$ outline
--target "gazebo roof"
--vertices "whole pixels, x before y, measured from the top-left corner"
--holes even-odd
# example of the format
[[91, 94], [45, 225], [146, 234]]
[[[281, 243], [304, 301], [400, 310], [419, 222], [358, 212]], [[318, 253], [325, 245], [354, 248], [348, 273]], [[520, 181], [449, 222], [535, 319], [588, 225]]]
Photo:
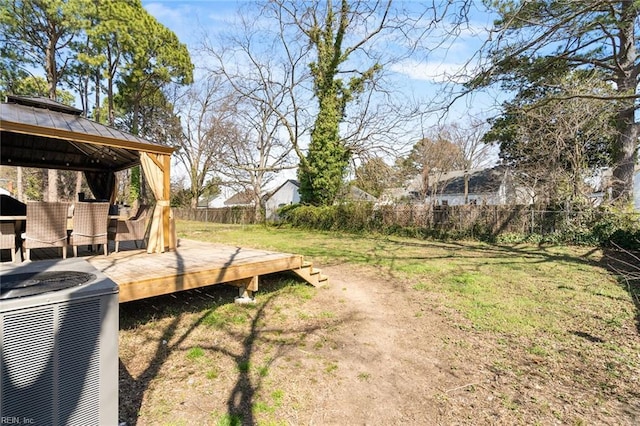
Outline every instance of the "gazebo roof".
[[131, 134], [90, 120], [80, 116], [81, 110], [41, 97], [7, 96], [7, 103], [0, 103], [0, 165], [87, 171], [120, 171], [140, 164], [140, 152], [171, 155], [174, 148], [152, 142]]

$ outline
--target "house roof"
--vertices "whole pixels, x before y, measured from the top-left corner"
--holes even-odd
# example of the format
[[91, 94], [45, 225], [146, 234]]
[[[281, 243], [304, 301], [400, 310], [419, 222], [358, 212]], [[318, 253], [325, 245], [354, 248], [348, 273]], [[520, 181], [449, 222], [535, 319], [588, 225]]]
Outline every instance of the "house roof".
[[505, 166], [499, 166], [489, 169], [476, 169], [468, 171], [456, 171], [444, 173], [440, 175], [429, 175], [429, 194], [434, 196], [434, 190], [437, 195], [450, 194], [460, 194], [464, 193], [464, 188], [465, 174], [469, 176], [468, 185], [468, 193], [493, 193], [499, 190], [500, 186], [504, 183], [504, 177], [507, 170]]
[[250, 190], [245, 190], [232, 195], [231, 197], [224, 201], [224, 205], [229, 206], [248, 205], [252, 205], [254, 201], [252, 194]]
[[346, 199], [356, 201], [377, 201], [376, 197], [357, 187], [352, 185], [350, 186], [346, 195], [345, 196]]
[[269, 192], [265, 197], [265, 201], [269, 199], [274, 195], [280, 191], [283, 187], [290, 183], [299, 188], [300, 185], [298, 181], [294, 179], [288, 179], [279, 186], [274, 190]]
[[0, 134], [1, 142], [0, 164], [5, 165], [87, 171], [116, 171], [130, 168], [140, 163], [139, 151], [168, 155], [173, 152], [174, 148], [152, 142], [131, 134], [93, 121], [81, 116], [82, 111], [46, 98], [38, 97], [7, 96], [7, 102], [0, 104]]

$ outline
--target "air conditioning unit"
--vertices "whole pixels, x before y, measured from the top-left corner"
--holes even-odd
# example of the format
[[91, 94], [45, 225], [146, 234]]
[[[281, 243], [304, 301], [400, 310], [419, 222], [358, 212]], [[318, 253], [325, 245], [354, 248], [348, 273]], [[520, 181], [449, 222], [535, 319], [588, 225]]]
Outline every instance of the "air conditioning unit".
[[21, 264], [1, 264], [0, 269], [0, 414], [2, 424], [65, 425], [118, 425], [118, 286], [83, 259], [74, 258], [65, 260], [25, 262]]

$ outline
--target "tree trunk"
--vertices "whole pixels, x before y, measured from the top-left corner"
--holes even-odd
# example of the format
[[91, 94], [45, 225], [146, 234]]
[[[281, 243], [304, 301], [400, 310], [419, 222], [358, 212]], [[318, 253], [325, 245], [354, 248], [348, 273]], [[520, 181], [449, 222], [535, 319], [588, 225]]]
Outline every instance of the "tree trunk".
[[632, 97], [635, 93], [637, 88], [638, 68], [635, 63], [637, 59], [637, 54], [635, 46], [635, 21], [639, 13], [638, 6], [631, 0], [622, 2], [622, 10], [619, 35], [620, 47], [617, 57], [619, 65], [617, 84], [618, 93], [629, 98], [622, 101], [621, 109], [617, 117], [616, 124], [618, 135], [614, 147], [614, 157], [612, 191], [613, 202], [622, 204], [630, 202], [633, 196], [633, 178], [637, 154], [638, 132], [635, 120], [635, 101]]
[[468, 199], [469, 191], [469, 176], [467, 170], [465, 170], [464, 175], [464, 203], [465, 205], [469, 203], [469, 197]]
[[58, 39], [55, 35], [55, 28], [52, 28], [54, 24], [50, 22], [48, 23], [49, 29], [49, 34], [50, 36], [48, 40], [45, 54], [46, 58], [45, 68], [48, 85], [49, 99], [56, 100], [56, 93], [58, 78], [58, 74], [56, 60], [56, 46]]
[[[50, 31], [51, 36], [48, 42], [46, 50], [46, 62], [45, 67], [47, 75], [49, 99], [56, 101], [56, 93], [58, 78], [58, 74], [55, 55], [56, 51], [55, 47], [57, 43], [58, 39], [54, 36], [55, 32], [55, 28], [50, 28]], [[47, 188], [45, 200], [52, 201], [56, 201], [58, 197], [57, 174], [57, 170], [49, 168], [47, 176]], [[55, 24], [49, 23], [50, 27]]]
[[48, 184], [47, 197], [47, 201], [53, 202], [58, 200], [58, 189], [57, 180], [58, 174], [56, 169], [48, 169]]
[[101, 78], [100, 74], [100, 70], [98, 67], [95, 72], [95, 104], [94, 108], [95, 112], [93, 119], [97, 122], [100, 122], [101, 117], [100, 114], [100, 82]]
[[107, 84], [107, 93], [108, 115], [108, 124], [113, 127], [115, 119], [114, 106], [113, 79], [115, 67], [110, 46], [107, 46], [107, 65], [108, 69]]
[[637, 151], [636, 147], [638, 134], [636, 125], [633, 121], [634, 109], [622, 111], [618, 117], [618, 134], [614, 150], [615, 154], [613, 173], [612, 192], [613, 201], [617, 203], [626, 203], [632, 200], [633, 194], [633, 182]]
[[79, 171], [75, 173], [77, 174], [76, 175], [75, 191], [76, 197], [82, 190], [82, 184], [83, 172]]

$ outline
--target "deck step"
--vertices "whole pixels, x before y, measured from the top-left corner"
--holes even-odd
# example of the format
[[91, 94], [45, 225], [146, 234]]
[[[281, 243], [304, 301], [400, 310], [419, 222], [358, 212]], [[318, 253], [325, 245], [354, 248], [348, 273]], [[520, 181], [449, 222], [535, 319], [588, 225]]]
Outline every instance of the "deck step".
[[328, 283], [328, 277], [322, 274], [320, 269], [314, 269], [312, 262], [304, 261], [301, 267], [296, 269], [291, 269], [294, 273], [303, 279], [308, 283], [314, 286], [317, 286]]

